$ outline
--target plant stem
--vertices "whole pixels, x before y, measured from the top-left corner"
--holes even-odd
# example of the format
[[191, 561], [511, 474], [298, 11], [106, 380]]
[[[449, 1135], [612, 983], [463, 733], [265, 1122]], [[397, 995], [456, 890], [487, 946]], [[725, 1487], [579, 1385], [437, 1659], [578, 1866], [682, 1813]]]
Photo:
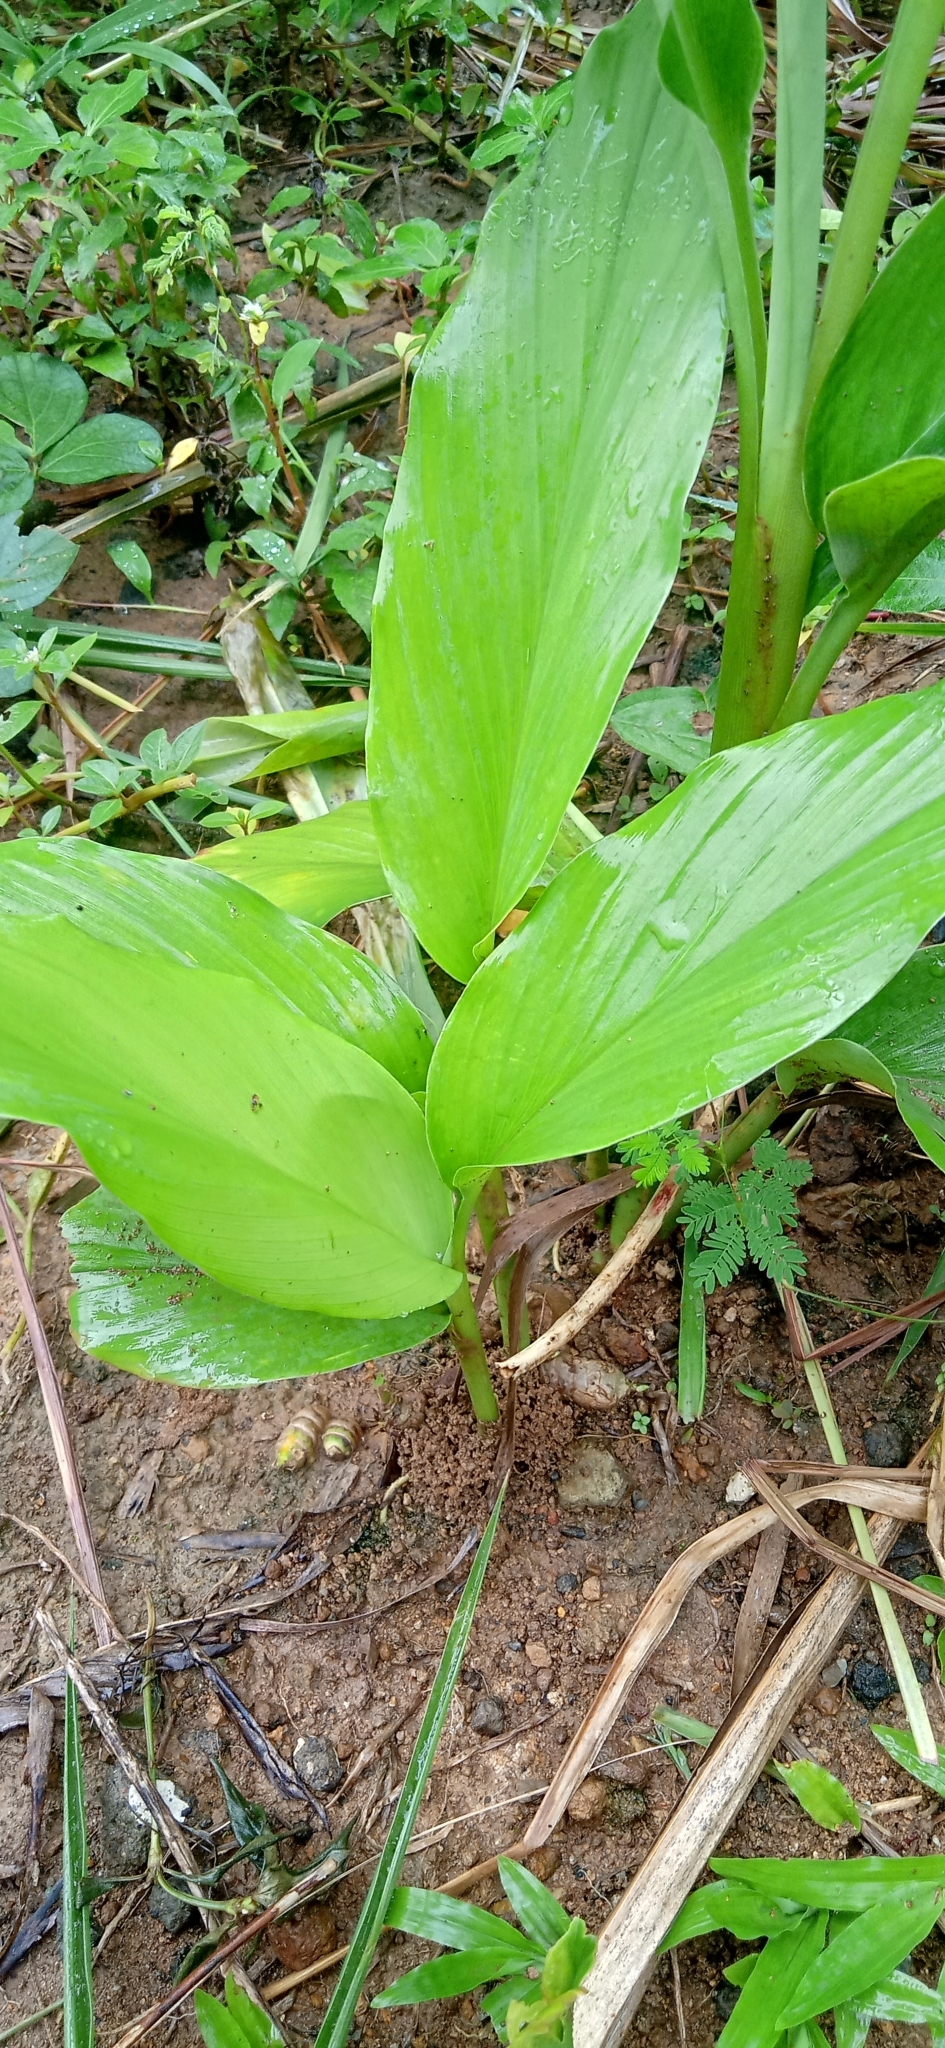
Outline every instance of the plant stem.
[[865, 299], [870, 284], [878, 244], [913, 117], [945, 14], [944, 0], [901, 0], [875, 101], [859, 152], [827, 278], [812, 351], [808, 387], [808, 407], [812, 404], [835, 355]]
[[459, 1199], [451, 1244], [450, 1258], [453, 1268], [463, 1274], [460, 1286], [449, 1299], [451, 1312], [450, 1335], [458, 1355], [474, 1413], [480, 1423], [495, 1423], [498, 1419], [499, 1411], [466, 1271], [466, 1237], [476, 1194], [466, 1194]]
[[[500, 1169], [493, 1169], [484, 1182], [476, 1202], [476, 1210], [485, 1249], [490, 1252], [500, 1226], [509, 1219], [509, 1209], [502, 1175]], [[512, 1345], [509, 1328], [509, 1306], [513, 1267], [511, 1260], [494, 1278], [493, 1287], [499, 1312], [501, 1328], [506, 1351], [520, 1348], [529, 1342], [531, 1334], [527, 1306], [523, 1305], [521, 1325], [517, 1344]]]
[[[899, 1623], [886, 1588], [871, 1583], [870, 1588], [918, 1754], [924, 1761], [937, 1763], [938, 1751], [923, 1697]], [[820, 1361], [804, 1355], [804, 1368], [830, 1454], [835, 1465], [844, 1466], [848, 1461], [832, 1401]], [[847, 1510], [861, 1556], [868, 1563], [876, 1564], [877, 1560], [864, 1512], [857, 1506], [849, 1505]], [[781, 1289], [786, 1308], [789, 1300], [803, 1352], [808, 1355], [815, 1348], [802, 1311], [792, 1288]]]
[[834, 665], [851, 638], [868, 606], [862, 599], [845, 592], [835, 603], [800, 668], [773, 722], [773, 730], [780, 730], [809, 717], [821, 689], [828, 679]]
[[[127, 816], [141, 808], [150, 805], [153, 799], [178, 790], [195, 786], [196, 778], [192, 773], [181, 776], [173, 777], [131, 792], [121, 799], [123, 808], [122, 815]], [[52, 834], [55, 839], [66, 836], [81, 836], [92, 830], [91, 820], [87, 819]]]
[[824, 0], [796, 0], [778, 15], [778, 62], [775, 232], [758, 498], [759, 519], [770, 538], [771, 626], [761, 718], [765, 730], [791, 685], [817, 536], [808, 512], [803, 485], [803, 454], [807, 412], [806, 387], [817, 303], [820, 221], [823, 192], [823, 143], [826, 113], [826, 12]]

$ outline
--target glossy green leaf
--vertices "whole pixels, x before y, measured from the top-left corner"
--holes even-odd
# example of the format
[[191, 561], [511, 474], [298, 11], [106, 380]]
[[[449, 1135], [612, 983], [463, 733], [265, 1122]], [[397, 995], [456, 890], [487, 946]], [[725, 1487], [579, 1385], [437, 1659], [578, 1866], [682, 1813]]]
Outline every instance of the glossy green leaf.
[[945, 1856], [896, 1858], [860, 1857], [850, 1861], [794, 1858], [788, 1860], [712, 1858], [709, 1866], [723, 1877], [756, 1889], [767, 1898], [793, 1900], [803, 1907], [851, 1914], [864, 1912], [880, 1902], [891, 1904], [914, 1893], [917, 1887], [945, 1887]]
[[142, 1219], [102, 1188], [65, 1214], [62, 1230], [70, 1246], [76, 1288], [69, 1305], [76, 1340], [84, 1351], [122, 1369], [177, 1385], [224, 1389], [338, 1370], [407, 1350], [436, 1334], [447, 1324], [448, 1309], [431, 1307], [388, 1319], [351, 1318], [275, 1307], [234, 1292], [190, 1266], [156, 1238]]
[[364, 1981], [373, 1962], [376, 1947], [416, 1821], [465, 1654], [505, 1496], [503, 1482], [456, 1609], [387, 1837], [314, 2048], [344, 2048]]
[[500, 1881], [518, 1920], [528, 1936], [546, 1950], [568, 1930], [570, 1917], [553, 1893], [524, 1865], [510, 1858], [499, 1856], [498, 1863]]
[[459, 979], [469, 979], [479, 947], [532, 882], [677, 567], [685, 499], [715, 410], [724, 330], [720, 273], [705, 198], [697, 124], [660, 86], [655, 60], [660, 25], [654, 0], [643, 1], [597, 37], [575, 80], [572, 118], [555, 129], [543, 154], [491, 202], [470, 279], [425, 353], [413, 387], [409, 433], [385, 540], [375, 608], [368, 760], [379, 842], [397, 900], [428, 950]]
[[252, 777], [271, 775], [302, 764], [363, 750], [367, 713], [367, 704], [355, 701], [317, 708], [252, 716], [212, 717], [204, 721], [200, 750], [192, 765], [201, 779], [224, 784], [238, 783]]
[[88, 1872], [88, 1852], [84, 1776], [77, 1691], [71, 1677], [66, 1679], [63, 1773], [63, 1891], [62, 1924], [63, 1985], [63, 2048], [95, 2048], [94, 1988], [92, 1974], [91, 1924], [88, 1905], [80, 1903], [79, 1889]]
[[517, 1959], [516, 1967], [523, 1968], [526, 1961], [542, 1961], [545, 1943], [540, 1948], [516, 1927], [490, 1912], [467, 1901], [415, 1887], [402, 1887], [394, 1891], [386, 1917], [386, 1925], [456, 1950], [506, 1947]]
[[818, 1081], [855, 1078], [894, 1094], [900, 1113], [928, 1155], [945, 1169], [945, 946], [919, 950], [872, 1000], [845, 1022], [842, 1037], [817, 1044], [778, 1070], [783, 1082], [793, 1087], [816, 1076]]
[[[78, 547], [50, 526], [35, 526], [27, 536], [21, 535], [15, 516], [0, 516], [0, 612], [23, 613], [42, 603], [58, 588], [76, 559]], [[0, 359], [0, 371], [4, 363], [8, 359]]]
[[813, 521], [823, 532], [825, 499], [838, 487], [884, 470], [908, 456], [945, 455], [945, 308], [940, 282], [945, 259], [945, 206], [939, 202], [921, 219], [882, 268], [823, 381], [810, 419], [805, 446], [805, 486]]
[[895, 1763], [919, 1782], [932, 1790], [941, 1798], [945, 1799], [945, 1749], [939, 1749], [939, 1762], [935, 1764], [926, 1761], [918, 1756], [914, 1738], [909, 1730], [899, 1730], [875, 1724], [871, 1727], [873, 1734]]
[[447, 1177], [501, 1164], [519, 1164], [596, 1148], [665, 1122], [748, 1079], [846, 1017], [896, 971], [945, 904], [945, 802], [927, 768], [945, 736], [945, 695], [931, 689], [912, 699], [888, 699], [718, 755], [630, 828], [602, 839], [556, 878], [526, 921], [482, 967], [448, 1019], [429, 1072], [428, 1119], [434, 1153]]
[[834, 2028], [836, 2048], [865, 2048], [872, 2022], [870, 2012], [855, 2001], [845, 2001], [834, 2006]]
[[144, 422], [122, 414], [98, 414], [76, 427], [43, 456], [40, 467], [43, 478], [65, 485], [75, 485], [123, 475], [149, 472], [162, 463], [164, 443], [156, 430]]
[[871, 2018], [884, 2022], [945, 2025], [945, 1999], [940, 1991], [903, 1972], [896, 1970], [864, 1996]]
[[372, 2000], [373, 2008], [382, 2009], [459, 1996], [521, 1970], [522, 1956], [504, 1946], [483, 1946], [441, 1956], [408, 1972]]
[[355, 801], [338, 806], [326, 816], [278, 830], [257, 833], [204, 851], [197, 860], [245, 884], [298, 918], [320, 926], [353, 904], [371, 900], [388, 892], [387, 879], [380, 861], [369, 803]]
[[788, 1765], [774, 1764], [775, 1773], [789, 1788], [805, 1811], [821, 1826], [835, 1831], [843, 1825], [859, 1826], [860, 1816], [854, 1801], [840, 1781], [824, 1767], [810, 1759], [801, 1759]]
[[0, 359], [0, 414], [25, 429], [35, 450], [41, 453], [72, 430], [85, 412], [88, 396], [84, 382], [76, 371], [64, 363], [39, 351], [7, 355]]
[[690, 1423], [703, 1413], [706, 1386], [706, 1323], [705, 1290], [701, 1279], [694, 1275], [693, 1268], [697, 1251], [697, 1243], [687, 1234], [684, 1245], [677, 1368], [677, 1397], [680, 1415], [684, 1423]]
[[824, 504], [824, 523], [835, 566], [863, 612], [880, 602], [887, 587], [945, 526], [945, 458], [921, 456], [905, 460], [832, 490]]
[[[252, 980], [311, 1021], [335, 1033], [380, 1062], [409, 1093], [423, 1089], [430, 1055], [429, 1036], [417, 1012], [394, 982], [359, 953], [330, 934], [315, 931], [268, 904], [258, 891], [245, 889], [235, 877], [211, 875], [202, 866], [121, 852], [79, 840], [52, 843], [15, 841], [0, 845], [0, 912], [33, 920], [62, 914], [85, 934], [130, 951]], [[239, 845], [254, 846], [255, 836]]]
[[116, 540], [108, 546], [108, 554], [120, 572], [134, 588], [150, 603], [153, 597], [153, 573], [148, 557], [137, 542], [128, 538]]
[[546, 2001], [551, 2002], [565, 1997], [579, 1988], [590, 1970], [596, 1954], [597, 1944], [596, 1938], [588, 1933], [585, 1923], [579, 1918], [572, 1918], [567, 1928], [547, 1952], [542, 1973], [542, 1991]]
[[907, 567], [884, 594], [881, 603], [881, 608], [894, 614], [904, 614], [945, 609], [945, 540], [936, 538]]
[[256, 982], [125, 950], [87, 936], [66, 918], [0, 917], [5, 969], [19, 997], [0, 1017], [0, 1098], [8, 1113], [68, 1128], [94, 1173], [180, 1255], [236, 1291], [277, 1306], [356, 1316], [393, 1316], [440, 1301], [456, 1286], [446, 1265], [453, 1204], [433, 1165], [417, 1104], [377, 1061], [293, 1010]]
[[0, 441], [0, 516], [14, 515], [23, 509], [33, 495], [34, 485], [33, 475], [25, 451], [19, 442]]
[[704, 122], [721, 157], [729, 186], [745, 181], [752, 133], [752, 109], [764, 74], [765, 52], [762, 26], [751, 0], [673, 0], [659, 48], [659, 70], [667, 89]]
[[743, 1940], [763, 1938], [790, 1928], [797, 1920], [797, 1911], [786, 1907], [780, 1899], [764, 1895], [736, 1878], [702, 1886], [692, 1892], [673, 1923], [661, 1946], [661, 1954], [687, 1940], [724, 1928]]
[[225, 1979], [225, 2003], [199, 1988], [194, 1995], [194, 2009], [206, 2048], [283, 2048], [283, 2036], [270, 2016], [259, 2009], [235, 1981], [231, 1973]]
[[792, 1995], [822, 1952], [827, 1926], [826, 1913], [804, 1918], [797, 1928], [771, 1937], [766, 1943], [729, 2019], [718, 2038], [717, 2048], [776, 2048], [781, 2034], [781, 2022], [777, 2018], [779, 2003]]
[[774, 2005], [782, 1998], [777, 2025], [788, 2029], [831, 2009], [836, 2000], [856, 1998], [880, 1982], [926, 1937], [942, 1909], [943, 1887], [932, 1882], [912, 1886], [908, 1895], [883, 1899], [843, 1928], [794, 1985], [773, 1983]]
[[621, 697], [611, 714], [610, 723], [627, 744], [663, 762], [676, 773], [688, 774], [709, 756], [710, 735], [695, 733], [692, 718], [706, 709], [705, 698], [698, 690], [684, 686], [640, 690]]

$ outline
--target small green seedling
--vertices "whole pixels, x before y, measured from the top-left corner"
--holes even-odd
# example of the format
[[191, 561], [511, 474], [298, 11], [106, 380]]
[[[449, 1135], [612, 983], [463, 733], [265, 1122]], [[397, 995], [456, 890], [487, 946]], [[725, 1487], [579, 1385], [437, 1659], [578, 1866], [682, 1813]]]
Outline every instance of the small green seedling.
[[497, 1986], [481, 2001], [500, 2041], [527, 2048], [569, 2048], [572, 2040], [572, 2009], [596, 1954], [596, 1942], [580, 1919], [570, 1917], [551, 1892], [521, 1864], [500, 1856], [498, 1866], [501, 1883], [524, 1932], [491, 1912], [440, 1893], [407, 1887], [394, 1893], [386, 1921], [389, 1926], [440, 1944], [452, 1951], [405, 1974], [372, 2001], [380, 2009], [458, 1996], [488, 1984]]

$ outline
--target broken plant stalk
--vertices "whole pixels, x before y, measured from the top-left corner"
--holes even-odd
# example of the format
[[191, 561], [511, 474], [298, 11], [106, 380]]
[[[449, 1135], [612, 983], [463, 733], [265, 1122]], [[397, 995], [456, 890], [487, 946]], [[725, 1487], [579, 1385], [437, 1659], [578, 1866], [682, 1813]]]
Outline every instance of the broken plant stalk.
[[[871, 1592], [919, 1758], [933, 1764], [938, 1762], [938, 1749], [923, 1696], [888, 1590], [872, 1583]], [[848, 1461], [831, 1397], [820, 1362], [811, 1355], [815, 1347], [795, 1290], [785, 1285], [781, 1290], [793, 1350], [802, 1363], [833, 1463], [843, 1467]], [[847, 1509], [860, 1553], [866, 1563], [877, 1563], [863, 1510], [851, 1504]]]
[[679, 1192], [674, 1169], [666, 1177], [603, 1270], [579, 1299], [539, 1337], [503, 1365], [502, 1372], [515, 1376], [556, 1356], [590, 1320], [596, 1316], [617, 1291], [623, 1280], [658, 1234]]

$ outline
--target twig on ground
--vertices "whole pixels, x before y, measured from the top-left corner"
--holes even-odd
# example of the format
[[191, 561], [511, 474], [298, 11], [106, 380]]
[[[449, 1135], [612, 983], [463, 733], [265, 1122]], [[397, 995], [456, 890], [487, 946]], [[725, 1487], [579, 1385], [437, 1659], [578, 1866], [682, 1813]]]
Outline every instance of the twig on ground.
[[66, 1418], [62, 1392], [7, 1199], [0, 1182], [0, 1214], [6, 1234], [8, 1250], [34, 1354], [34, 1358], [77, 1551], [87, 1586], [94, 1596], [93, 1624], [100, 1647], [118, 1633], [111, 1621], [80, 1478]]
[[503, 1364], [500, 1369], [506, 1374], [515, 1376], [557, 1355], [589, 1321], [595, 1317], [612, 1297], [659, 1231], [678, 1193], [674, 1170], [666, 1177], [605, 1267], [581, 1297], [538, 1338]]

